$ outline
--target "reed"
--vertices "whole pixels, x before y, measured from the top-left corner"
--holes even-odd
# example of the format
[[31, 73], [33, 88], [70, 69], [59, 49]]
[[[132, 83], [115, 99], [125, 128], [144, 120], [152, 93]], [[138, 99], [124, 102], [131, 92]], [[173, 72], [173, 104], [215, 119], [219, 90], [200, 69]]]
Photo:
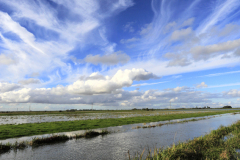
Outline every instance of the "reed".
[[4, 153], [9, 151], [11, 149], [11, 145], [9, 144], [0, 144], [0, 153]]
[[38, 146], [44, 144], [54, 143], [59, 142], [66, 141], [70, 139], [67, 135], [52, 135], [54, 136], [47, 137], [37, 138], [33, 138], [31, 142], [30, 141], [29, 145], [34, 146]]
[[16, 142], [12, 144], [10, 143], [4, 144], [0, 143], [0, 154], [3, 153], [10, 151], [12, 149], [23, 149], [27, 147], [27, 142]]

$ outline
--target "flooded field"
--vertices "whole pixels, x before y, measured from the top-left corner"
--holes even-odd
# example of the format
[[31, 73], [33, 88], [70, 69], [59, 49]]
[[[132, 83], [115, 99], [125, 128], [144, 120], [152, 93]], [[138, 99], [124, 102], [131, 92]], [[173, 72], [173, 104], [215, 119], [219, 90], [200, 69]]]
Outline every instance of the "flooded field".
[[[158, 122], [143, 124], [123, 125], [125, 126], [111, 127], [107, 128], [108, 130], [114, 132], [105, 136], [100, 136], [93, 138], [89, 138], [75, 139], [67, 141], [66, 142], [40, 146], [36, 147], [29, 147], [25, 149], [21, 150], [11, 150], [10, 152], [0, 155], [0, 159], [14, 159], [18, 160], [23, 159], [44, 159], [42, 160], [51, 159], [120, 159], [128, 159], [128, 150], [133, 157], [137, 153], [141, 154], [145, 148], [145, 154], [148, 149], [152, 151], [155, 147], [159, 148], [162, 147], [166, 147], [171, 145], [180, 141], [182, 142], [208, 133], [212, 130], [216, 129], [222, 125], [225, 126], [229, 125], [235, 122], [240, 119], [240, 114], [225, 114], [223, 115], [204, 117], [205, 119], [200, 120], [196, 121], [192, 121], [185, 123], [178, 123], [163, 125], [159, 127], [150, 128], [146, 128], [132, 129], [138, 126], [155, 125], [161, 123], [165, 123], [183, 121], [187, 119]], [[25, 140], [29, 140], [33, 137], [23, 137], [25, 138], [3, 140], [2, 143], [11, 142]], [[77, 133], [77, 132], [69, 132], [63, 133], [69, 135]]]
[[191, 113], [206, 112], [210, 112], [214, 110], [206, 110], [202, 111], [196, 110], [187, 110], [167, 111], [160, 111], [156, 110], [158, 111], [148, 111], [138, 112], [140, 111], [135, 112], [131, 111], [127, 112], [120, 112], [100, 113], [80, 113], [64, 114], [55, 114], [35, 115], [22, 115], [4, 116], [0, 116], [0, 125], [7, 124], [14, 124], [33, 123], [51, 122], [60, 121], [73, 121], [78, 120], [97, 119], [116, 118], [136, 117], [139, 116], [148, 116], [167, 115], [172, 114]]

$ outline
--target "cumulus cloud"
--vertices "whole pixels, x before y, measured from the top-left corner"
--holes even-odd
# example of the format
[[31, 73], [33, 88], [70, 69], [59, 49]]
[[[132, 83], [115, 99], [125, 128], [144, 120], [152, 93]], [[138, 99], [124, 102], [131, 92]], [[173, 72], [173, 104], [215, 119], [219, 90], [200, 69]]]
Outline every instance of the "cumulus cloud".
[[[116, 74], [111, 77], [107, 76], [103, 76], [98, 73], [94, 73], [87, 77], [81, 78], [72, 84], [65, 86], [58, 85], [57, 87], [49, 88], [38, 88], [34, 89], [28, 88], [24, 88], [16, 91], [16, 86], [3, 84], [4, 86], [0, 88], [5, 92], [0, 94], [0, 102], [25, 103], [23, 102], [40, 103], [79, 103], [79, 101], [86, 103], [90, 102], [94, 96], [99, 95], [97, 100], [102, 102], [104, 100], [99, 100], [102, 95], [107, 94], [119, 99], [124, 98], [123, 96], [119, 96], [121, 93], [123, 87], [128, 87], [132, 85], [133, 81], [147, 80], [151, 79], [155, 79], [160, 78], [150, 72], [148, 72], [143, 69], [135, 69], [129, 70], [125, 70], [119, 70]], [[23, 84], [27, 84], [33, 81], [28, 81]], [[104, 101], [107, 101], [107, 97], [105, 97]], [[84, 97], [89, 97], [85, 100]], [[118, 96], [114, 95], [118, 94]]]
[[191, 90], [187, 87], [182, 87], [170, 88], [166, 90], [153, 90], [141, 91], [137, 90], [131, 91], [125, 91], [122, 89], [117, 89], [111, 93], [99, 94], [88, 95], [84, 94], [74, 94], [67, 91], [68, 87], [59, 86], [54, 88], [47, 88], [29, 89], [25, 88], [17, 91], [12, 91], [0, 94], [0, 102], [17, 103], [40, 103], [63, 104], [89, 104], [96, 103], [101, 106], [101, 105], [108, 106], [143, 107], [153, 107], [154, 104], [158, 105], [161, 104], [165, 108], [171, 101], [173, 106], [177, 104], [174, 102], [183, 103], [189, 107], [195, 107], [190, 103], [211, 103], [211, 98], [218, 98], [222, 97], [218, 94], [205, 93], [198, 91]]
[[183, 66], [181, 67], [186, 66], [187, 66], [191, 64], [191, 63], [185, 56], [184, 58], [182, 54], [167, 53], [163, 56], [166, 58], [170, 59], [169, 63], [168, 63], [167, 67], [178, 66]]
[[146, 24], [142, 27], [140, 31], [140, 35], [144, 35], [148, 33], [150, 33], [148, 32], [152, 29], [153, 25], [152, 27], [153, 24], [151, 22], [150, 24]]
[[170, 102], [174, 102], [178, 100], [178, 97], [177, 97], [170, 99]]
[[226, 36], [228, 36], [230, 34], [235, 33], [240, 31], [240, 26], [238, 25], [232, 24], [228, 24], [220, 31], [219, 36], [223, 36], [221, 37]]
[[128, 87], [132, 85], [133, 81], [147, 80], [151, 79], [155, 79], [160, 78], [150, 72], [148, 72], [143, 69], [134, 69], [130, 70], [126, 69], [127, 70], [120, 70], [112, 77], [107, 76], [103, 77], [98, 74], [93, 74], [84, 80], [79, 80], [70, 85], [65, 88], [68, 92], [76, 94], [95, 94], [110, 93], [122, 88], [123, 87]]
[[29, 75], [31, 77], [38, 77], [39, 75], [39, 73], [38, 72], [34, 72]]
[[[93, 73], [89, 76], [82, 76], [78, 79], [83, 80], [106, 80], [106, 77], [102, 75], [98, 72], [95, 72]], [[108, 80], [108, 75], [107, 78]]]
[[183, 91], [181, 90], [186, 89], [186, 87], [177, 87], [172, 89], [174, 90], [172, 91], [178, 92]]
[[29, 78], [31, 79], [22, 80], [18, 81], [18, 83], [23, 85], [36, 84], [41, 83], [39, 79]]
[[175, 26], [176, 26], [177, 23], [175, 21], [168, 23], [165, 27], [165, 32], [169, 31], [169, 30]]
[[193, 32], [191, 28], [190, 27], [188, 28], [174, 31], [171, 36], [171, 40], [175, 41], [182, 40], [186, 39], [187, 38], [193, 34]]
[[135, 42], [141, 40], [138, 38], [132, 37], [134, 38], [128, 39], [122, 39], [121, 38], [120, 43], [122, 43], [122, 44]]
[[196, 85], [196, 88], [201, 88], [208, 87], [207, 83], [206, 85], [205, 82], [201, 82], [200, 84]]
[[23, 88], [23, 89], [16, 91], [11, 91], [3, 93], [0, 94], [1, 101], [7, 103], [20, 103], [29, 102], [31, 95], [30, 97], [29, 93], [31, 89]]
[[183, 22], [184, 23], [180, 26], [184, 27], [192, 25], [195, 19], [196, 18], [191, 18]]
[[235, 56], [240, 56], [240, 48], [238, 48], [234, 53]]
[[225, 92], [225, 95], [228, 95], [232, 97], [240, 97], [240, 90], [235, 89], [231, 89], [233, 90], [229, 90], [228, 92]]
[[4, 82], [0, 82], [0, 92], [6, 92], [15, 90], [21, 88], [21, 86], [17, 84], [5, 82], [4, 84]]
[[123, 29], [124, 31], [133, 32], [135, 31], [133, 27], [134, 22], [129, 22], [125, 25], [124, 25]]
[[126, 64], [130, 59], [130, 58], [127, 54], [120, 52], [116, 52], [114, 53], [105, 55], [101, 56], [102, 55], [98, 55], [92, 56], [94, 55], [88, 55], [84, 60], [85, 62], [90, 63], [97, 65], [97, 64], [110, 65], [116, 65], [120, 63], [121, 64]]
[[198, 46], [194, 47], [189, 51], [191, 52], [194, 59], [197, 60], [206, 60], [214, 56], [214, 55], [233, 50], [239, 47], [240, 45], [240, 39], [236, 39], [238, 40], [229, 41], [212, 45], [204, 46]]

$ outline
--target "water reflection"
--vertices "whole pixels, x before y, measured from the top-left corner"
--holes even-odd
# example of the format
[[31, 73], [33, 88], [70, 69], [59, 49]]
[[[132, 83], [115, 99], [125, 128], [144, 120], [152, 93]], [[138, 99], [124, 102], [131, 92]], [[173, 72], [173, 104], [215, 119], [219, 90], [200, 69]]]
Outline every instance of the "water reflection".
[[90, 139], [86, 139], [70, 140], [64, 143], [60, 143], [42, 146], [34, 148], [30, 147], [24, 150], [11, 151], [7, 153], [0, 155], [0, 159], [14, 159], [18, 160], [25, 159], [44, 159], [42, 160], [51, 159], [59, 159], [57, 160], [66, 159], [127, 159], [127, 153], [129, 149], [131, 156], [138, 152], [140, 154], [145, 149], [151, 149], [170, 146], [173, 142], [184, 141], [198, 137], [205, 134], [210, 132], [211, 130], [216, 129], [221, 125], [226, 126], [231, 124], [235, 122], [240, 119], [239, 113], [235, 115], [227, 114], [220, 116], [215, 116], [214, 118], [196, 121], [185, 123], [179, 123], [166, 125], [160, 126], [162, 127], [148, 128], [132, 129], [132, 127], [136, 126], [141, 124], [127, 125], [120, 127], [111, 127], [107, 128], [114, 131], [119, 130], [121, 131], [114, 133], [104, 136], [100, 136]]

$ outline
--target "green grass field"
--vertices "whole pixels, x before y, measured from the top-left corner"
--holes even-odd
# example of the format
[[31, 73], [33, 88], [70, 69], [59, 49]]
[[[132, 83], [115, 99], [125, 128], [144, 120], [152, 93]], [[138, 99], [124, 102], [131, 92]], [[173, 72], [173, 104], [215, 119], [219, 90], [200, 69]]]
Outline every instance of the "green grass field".
[[141, 116], [137, 117], [119, 118], [100, 119], [88, 120], [66, 121], [57, 122], [35, 123], [31, 123], [15, 125], [0, 125], [0, 139], [4, 139], [17, 137], [28, 136], [46, 134], [56, 133], [63, 132], [81, 130], [87, 130], [92, 129], [103, 128], [113, 126], [118, 126], [130, 124], [140, 123], [144, 123], [162, 121], [177, 119], [189, 118], [194, 117], [198, 117], [214, 115], [227, 113], [231, 113], [240, 111], [240, 110], [226, 110], [222, 111], [218, 111], [204, 112], [199, 111], [198, 113], [189, 113], [169, 114], [157, 116]]

